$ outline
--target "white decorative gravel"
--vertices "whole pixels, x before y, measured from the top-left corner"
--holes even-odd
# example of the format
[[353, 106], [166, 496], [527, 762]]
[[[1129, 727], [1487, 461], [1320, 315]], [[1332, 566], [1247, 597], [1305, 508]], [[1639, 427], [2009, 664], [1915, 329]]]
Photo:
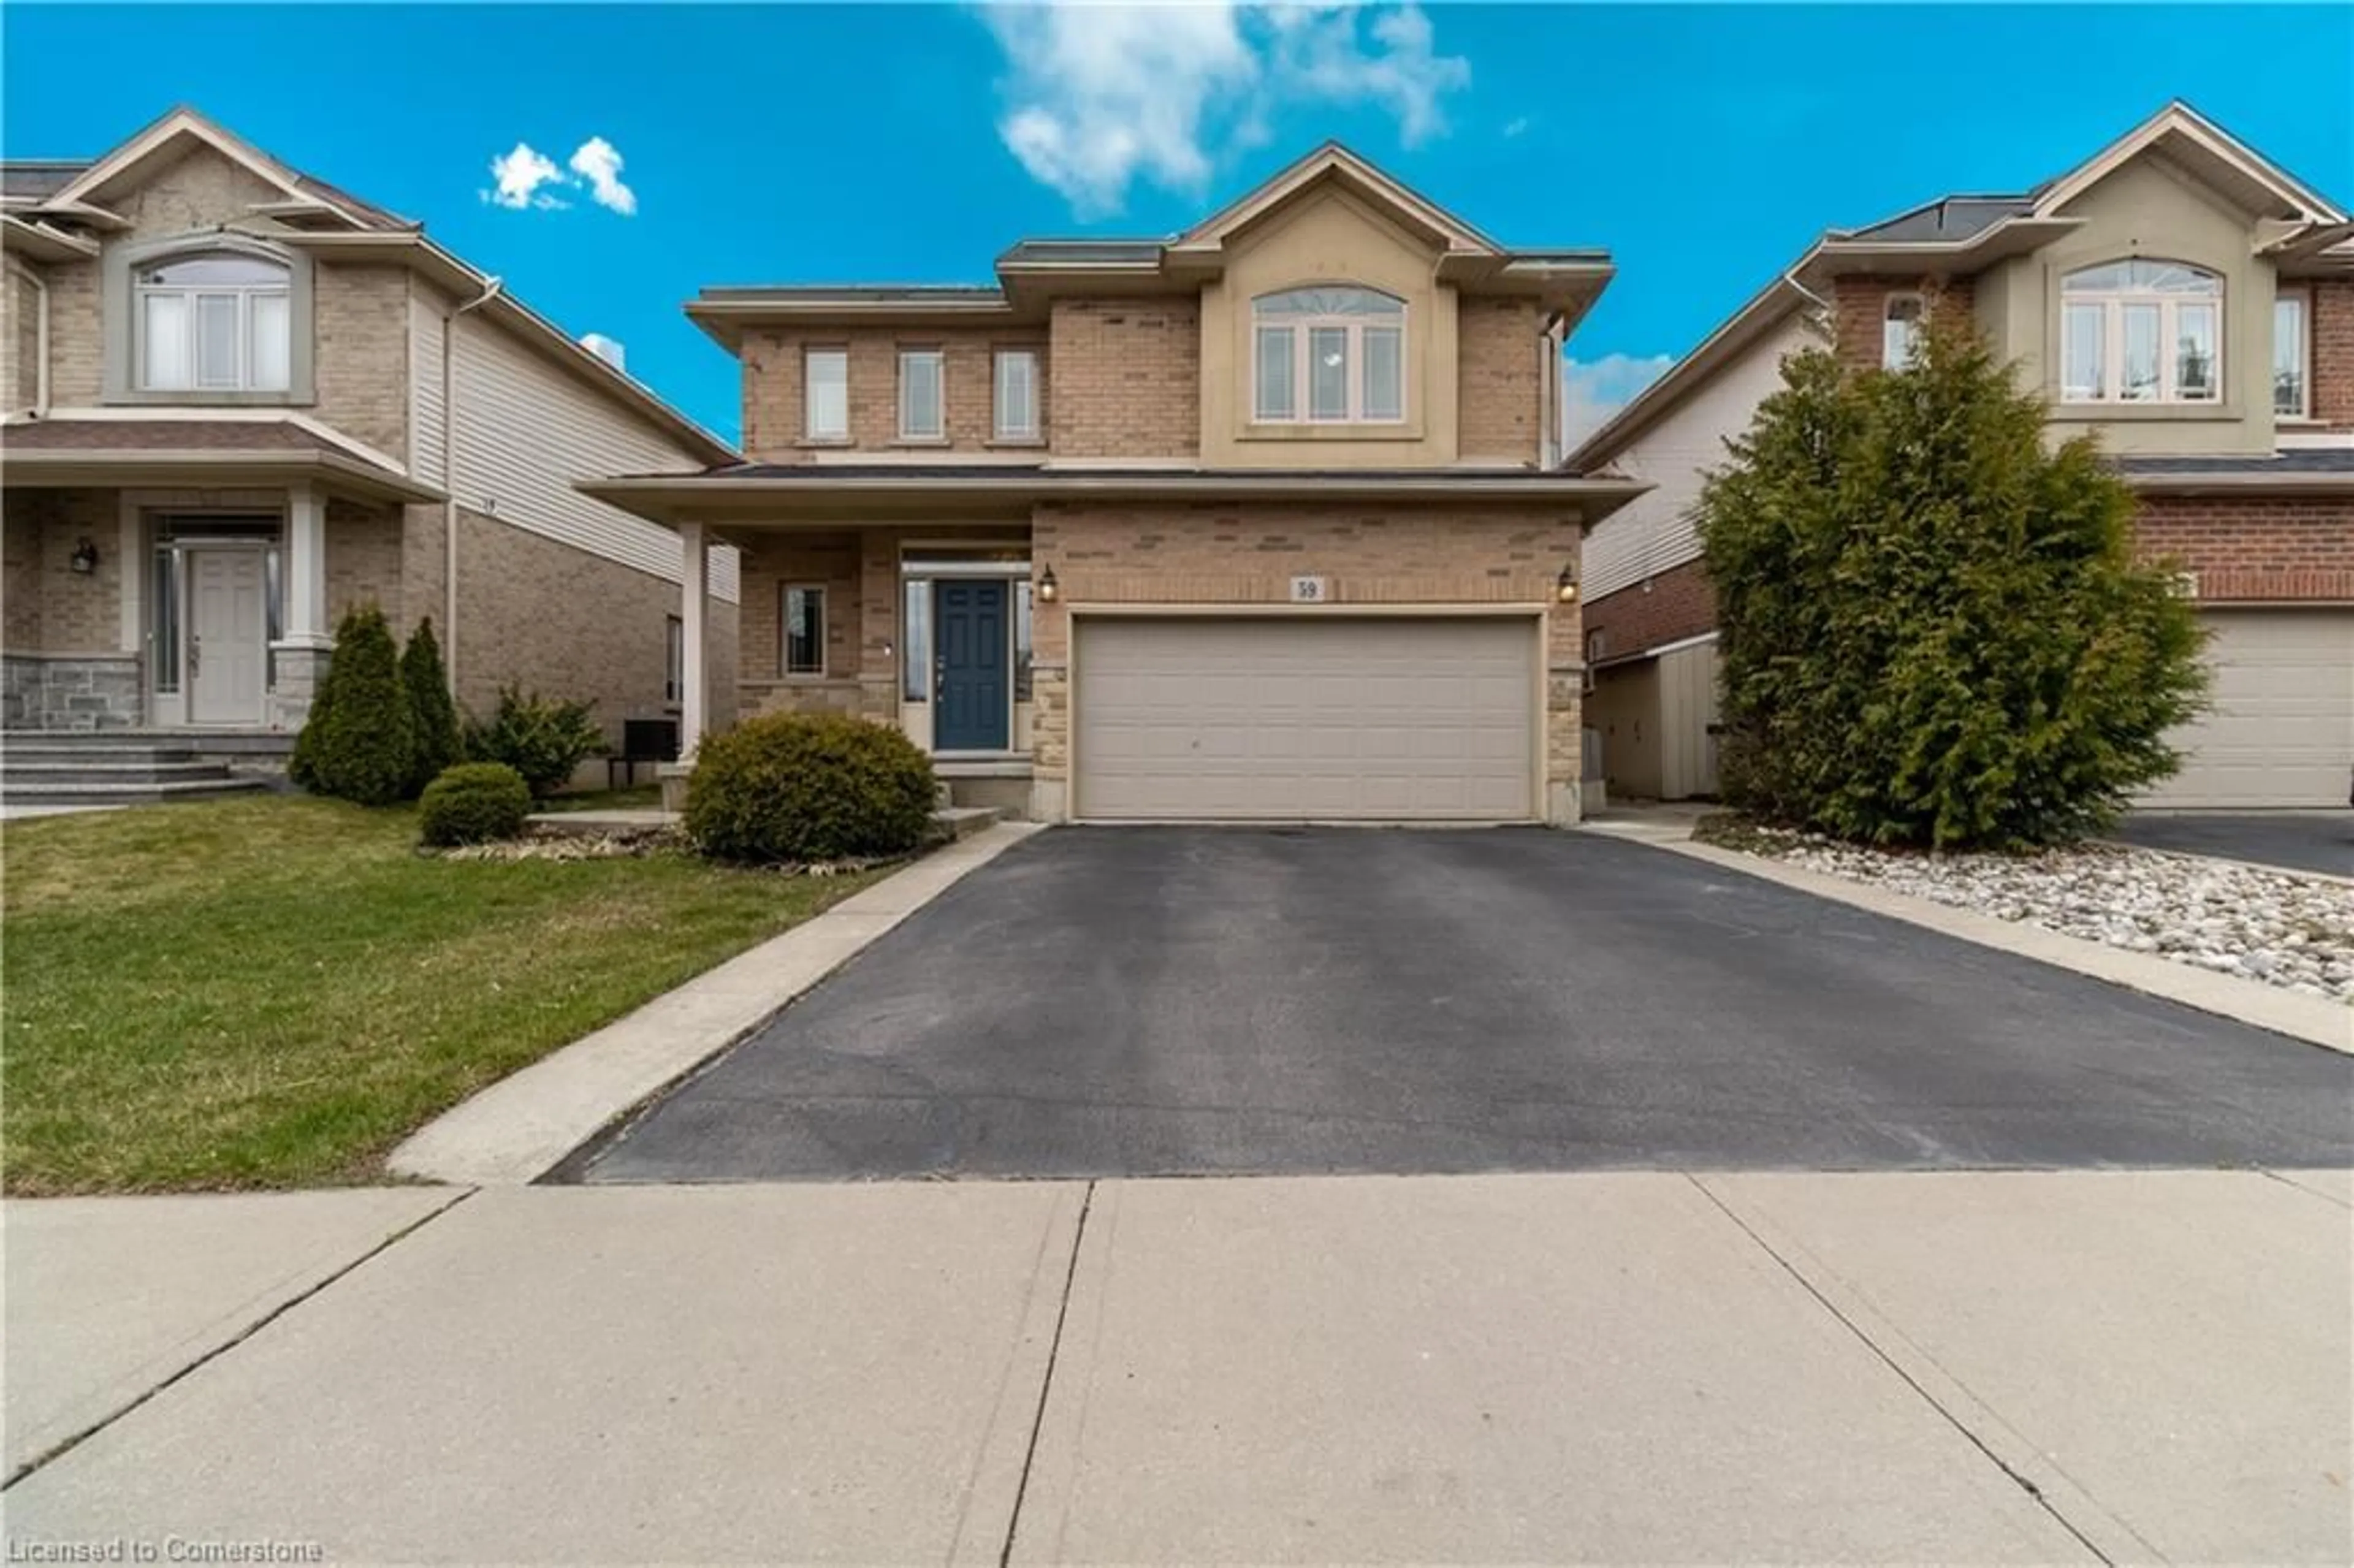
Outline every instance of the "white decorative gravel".
[[1739, 847], [1798, 866], [2103, 943], [2354, 1005], [2354, 885], [2321, 877], [2105, 843], [2026, 856], [1985, 853], [1932, 854], [1876, 851], [1781, 830], [1759, 829]]

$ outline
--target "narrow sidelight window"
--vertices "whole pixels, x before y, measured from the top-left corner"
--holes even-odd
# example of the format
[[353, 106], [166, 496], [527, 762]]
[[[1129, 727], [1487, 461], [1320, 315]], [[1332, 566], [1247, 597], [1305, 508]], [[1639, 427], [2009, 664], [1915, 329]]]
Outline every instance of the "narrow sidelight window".
[[2306, 295], [2284, 293], [2276, 297], [2274, 310], [2273, 375], [2274, 412], [2278, 418], [2298, 419], [2309, 418], [2307, 359]]
[[850, 435], [847, 391], [847, 352], [841, 349], [811, 349], [805, 352], [805, 435], [811, 440], [847, 440]]
[[1909, 365], [1917, 351], [1923, 330], [1924, 301], [1920, 295], [1909, 294], [1891, 294], [1885, 302], [1883, 318], [1883, 369], [1902, 370]]
[[666, 616], [665, 637], [666, 652], [664, 698], [668, 704], [683, 701], [684, 683], [684, 624], [681, 616]]
[[994, 433], [996, 440], [1009, 441], [1036, 440], [1040, 434], [1037, 355], [1032, 350], [999, 350], [995, 356], [995, 399]]
[[938, 440], [945, 436], [944, 412], [943, 355], [938, 349], [902, 350], [899, 355], [899, 436], [904, 440]]
[[790, 585], [782, 588], [782, 667], [786, 675], [822, 675], [825, 672], [825, 590], [822, 586]]

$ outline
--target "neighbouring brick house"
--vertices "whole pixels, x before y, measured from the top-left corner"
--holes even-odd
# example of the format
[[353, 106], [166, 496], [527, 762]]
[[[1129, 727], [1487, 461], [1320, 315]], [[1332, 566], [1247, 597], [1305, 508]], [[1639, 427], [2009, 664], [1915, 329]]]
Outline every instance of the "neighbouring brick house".
[[2178, 559], [2212, 634], [2213, 711], [2178, 735], [2185, 767], [2147, 798], [2154, 806], [2343, 806], [2354, 758], [2354, 227], [2340, 209], [2184, 105], [2174, 104], [2084, 164], [2022, 195], [1950, 196], [1868, 228], [1831, 232], [1569, 455], [1573, 466], [1647, 480], [1657, 487], [1613, 517], [1589, 540], [1585, 636], [1594, 684], [1587, 705], [1611, 788], [1632, 795], [1681, 798], [1715, 791], [1716, 618], [1693, 524], [1702, 478], [1779, 381], [1785, 355], [1824, 346], [1861, 368], [1902, 363], [1924, 311], [1948, 312], [1971, 323], [2049, 403], [2054, 436], [2093, 431], [2142, 499], [2137, 539], [2147, 554]]
[[[676, 535], [578, 493], [576, 482], [624, 467], [726, 462], [732, 450], [403, 220], [286, 165], [184, 109], [91, 162], [0, 164], [6, 323], [0, 333], [0, 511], [5, 511], [5, 724], [11, 730], [194, 732], [199, 750], [281, 751], [302, 721], [342, 611], [374, 600], [401, 634], [428, 616], [440, 630], [460, 700], [482, 709], [504, 681], [595, 702], [606, 726], [678, 711], [683, 673], [682, 555]], [[716, 702], [732, 703], [733, 556], [710, 577], [710, 615], [721, 627]]]
[[1579, 810], [1581, 646], [1576, 583], [1583, 531], [1643, 487], [1563, 472], [1555, 444], [1560, 346], [1612, 274], [1600, 252], [1508, 250], [1339, 147], [1327, 145], [1182, 235], [1150, 241], [1024, 241], [1000, 256], [992, 286], [708, 288], [687, 312], [742, 361], [746, 461], [689, 473], [625, 473], [590, 492], [682, 530], [690, 570], [715, 539], [742, 550], [743, 603], [735, 689], [742, 711], [841, 711], [898, 726], [931, 752], [955, 795], [1051, 819], [1575, 820]]

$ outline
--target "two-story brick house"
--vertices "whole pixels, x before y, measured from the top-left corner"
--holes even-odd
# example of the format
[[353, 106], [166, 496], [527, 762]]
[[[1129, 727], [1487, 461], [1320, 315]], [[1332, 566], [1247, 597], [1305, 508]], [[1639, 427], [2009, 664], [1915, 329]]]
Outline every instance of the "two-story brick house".
[[1970, 323], [2048, 403], [2054, 437], [2093, 431], [2141, 498], [2137, 536], [2146, 553], [2179, 560], [2211, 634], [2213, 710], [2175, 737], [2186, 763], [2148, 803], [2187, 807], [2344, 806], [2354, 754], [2354, 226], [2335, 205], [2188, 107], [2177, 102], [2076, 168], [2023, 194], [1948, 196], [1882, 223], [1828, 235], [1569, 455], [1572, 465], [1649, 481], [1655, 487], [1601, 527], [1589, 543], [1585, 639], [1595, 684], [1587, 704], [1611, 789], [1672, 799], [1714, 792], [1715, 616], [1693, 523], [1703, 476], [1779, 383], [1782, 359], [1801, 348], [1828, 347], [1860, 367], [1902, 365], [1925, 311], [1948, 311]]
[[[374, 600], [401, 631], [429, 615], [439, 629], [461, 699], [480, 708], [504, 681], [596, 701], [608, 726], [677, 708], [683, 677], [681, 551], [674, 534], [578, 493], [575, 482], [624, 467], [726, 462], [734, 451], [402, 219], [289, 166], [185, 109], [91, 161], [0, 164], [5, 323], [0, 334], [0, 512], [5, 512], [5, 721], [9, 731], [164, 731], [205, 752], [281, 750], [302, 722], [343, 610]], [[720, 561], [710, 612], [733, 632], [733, 558]]]
[[714, 538], [742, 549], [738, 707], [850, 712], [896, 725], [930, 750], [955, 793], [1052, 820], [1243, 819], [1575, 820], [1579, 808], [1581, 653], [1577, 581], [1582, 532], [1642, 487], [1573, 476], [1557, 464], [1557, 372], [1563, 341], [1612, 275], [1601, 252], [1509, 250], [1338, 146], [1325, 146], [1184, 233], [1155, 241], [1023, 241], [1001, 255], [988, 287], [714, 287], [687, 306], [690, 316], [742, 360], [745, 462], [696, 473], [623, 475], [589, 491], [682, 530], [693, 566]]

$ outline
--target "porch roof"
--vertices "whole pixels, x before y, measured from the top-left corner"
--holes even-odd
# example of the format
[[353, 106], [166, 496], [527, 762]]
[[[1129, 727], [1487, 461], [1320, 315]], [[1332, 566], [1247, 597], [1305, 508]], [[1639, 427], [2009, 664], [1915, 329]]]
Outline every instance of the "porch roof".
[[2339, 493], [2354, 490], [2354, 448], [2292, 448], [2264, 456], [2221, 457], [2123, 456], [2113, 460], [2115, 468], [2136, 490], [2149, 493]]
[[308, 481], [372, 499], [429, 503], [445, 499], [444, 492], [416, 481], [376, 456], [291, 418], [66, 418], [16, 420], [0, 429], [0, 482], [12, 487], [229, 485], [270, 485]]
[[1556, 471], [1504, 469], [1204, 469], [1175, 467], [1058, 466], [1051, 464], [742, 463], [695, 472], [622, 475], [578, 484], [589, 495], [669, 526], [691, 520], [757, 526], [767, 521], [788, 525], [822, 518], [837, 525], [856, 516], [914, 510], [937, 515], [942, 506], [1000, 513], [1058, 500], [1218, 500], [1391, 501], [1425, 504], [1458, 501], [1568, 507], [1589, 527], [1652, 487], [1649, 482], [1610, 476], [1583, 477]]

